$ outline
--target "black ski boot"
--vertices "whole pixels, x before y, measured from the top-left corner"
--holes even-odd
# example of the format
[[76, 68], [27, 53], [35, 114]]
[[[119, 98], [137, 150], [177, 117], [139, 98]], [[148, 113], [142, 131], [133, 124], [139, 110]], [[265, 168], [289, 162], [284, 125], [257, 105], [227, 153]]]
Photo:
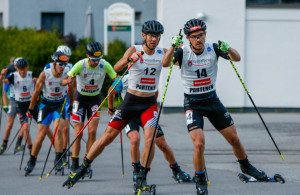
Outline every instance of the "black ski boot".
[[77, 157], [71, 157], [72, 164], [71, 167], [70, 171], [73, 172], [75, 172], [79, 167], [79, 158]]
[[0, 149], [0, 155], [4, 153], [7, 147], [7, 145], [8, 141], [3, 140], [3, 142]]
[[207, 184], [205, 173], [202, 174], [193, 176], [195, 177], [193, 178], [196, 184], [197, 195], [208, 195]]
[[136, 179], [137, 175], [140, 171], [141, 166], [140, 162], [136, 163], [132, 162], [133, 170], [134, 168], [133, 173], [133, 182], [136, 182]]
[[238, 161], [240, 164], [241, 171], [245, 174], [249, 175], [253, 177], [259, 181], [266, 181], [268, 178], [264, 171], [261, 170], [256, 168], [251, 164], [247, 158], [243, 160], [238, 160]]
[[21, 146], [22, 141], [23, 137], [18, 138], [20, 137], [18, 137], [17, 141], [15, 146], [14, 153], [15, 154], [20, 151], [22, 151], [26, 148], [23, 146]]
[[66, 151], [65, 153], [66, 149], [63, 149], [63, 157], [62, 158], [63, 166], [67, 166], [67, 164], [69, 168], [69, 162], [67, 158], [67, 153]]
[[27, 176], [31, 173], [35, 166], [36, 162], [36, 158], [33, 156], [31, 156], [30, 159], [24, 169], [25, 173], [25, 176]]
[[85, 177], [89, 177], [87, 178], [92, 179], [93, 171], [91, 168], [91, 166], [90, 164], [87, 168], [87, 170], [85, 174], [82, 178], [83, 180]]
[[81, 166], [76, 170], [72, 173], [69, 174], [68, 179], [64, 182], [62, 186], [67, 186], [68, 188], [68, 189], [72, 187], [73, 187], [74, 184], [81, 178], [85, 175], [88, 167], [91, 163], [93, 161], [86, 159], [88, 158], [85, 158]]
[[185, 172], [181, 170], [180, 166], [176, 163], [173, 165], [169, 164], [171, 165], [169, 165], [172, 170], [173, 174], [173, 177], [175, 181], [179, 183], [186, 182], [190, 182], [191, 180], [191, 179], [190, 175]]
[[156, 193], [156, 185], [147, 185], [147, 181], [146, 180], [147, 174], [149, 170], [150, 169], [146, 169], [143, 167], [141, 167], [140, 171], [137, 175], [136, 180], [136, 182], [133, 187], [134, 187], [134, 194], [146, 194], [155, 195]]
[[60, 174], [62, 177], [64, 174], [64, 168], [63, 164], [62, 159], [60, 159], [62, 155], [62, 153], [56, 153], [56, 156], [54, 161], [55, 171], [55, 175]]

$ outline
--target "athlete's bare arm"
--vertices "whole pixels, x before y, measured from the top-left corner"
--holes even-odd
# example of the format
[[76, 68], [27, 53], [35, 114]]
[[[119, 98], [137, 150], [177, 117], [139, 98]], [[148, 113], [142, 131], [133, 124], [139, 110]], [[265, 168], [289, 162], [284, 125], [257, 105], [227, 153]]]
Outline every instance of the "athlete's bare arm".
[[231, 47], [228, 51], [229, 56], [232, 61], [236, 61], [237, 62], [241, 60], [241, 58], [239, 54], [235, 49]]
[[37, 101], [37, 99], [43, 86], [44, 85], [46, 76], [45, 77], [45, 73], [44, 71], [42, 72], [41, 73], [36, 83], [36, 84], [32, 97], [29, 107], [30, 110], [34, 109], [34, 107]]
[[[115, 94], [118, 92], [115, 90], [113, 90], [108, 98], [108, 107], [109, 109], [113, 109], [114, 107], [114, 102]], [[113, 113], [113, 112], [109, 110], [108, 113], [110, 115], [114, 114]], [[111, 86], [108, 91], [108, 93], [112, 90], [113, 86]]]
[[[167, 67], [171, 66], [171, 64], [174, 54], [175, 48], [171, 47], [170, 49], [166, 51], [162, 61], [162, 65], [163, 67]], [[176, 61], [175, 65], [179, 65], [178, 61], [177, 63]]]
[[118, 72], [124, 69], [128, 64], [129, 63], [127, 59], [128, 59], [128, 58], [132, 53], [136, 52], [136, 50], [134, 46], [131, 46], [131, 47], [127, 49], [123, 56], [114, 66], [114, 71]]

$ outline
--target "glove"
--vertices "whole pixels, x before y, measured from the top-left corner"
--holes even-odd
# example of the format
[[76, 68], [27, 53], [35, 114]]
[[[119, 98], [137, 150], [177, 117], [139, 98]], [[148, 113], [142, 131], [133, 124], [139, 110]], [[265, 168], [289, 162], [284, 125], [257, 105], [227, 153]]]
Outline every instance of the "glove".
[[133, 63], [137, 62], [139, 59], [142, 59], [142, 55], [141, 52], [134, 52], [133, 54], [128, 57], [127, 61]]
[[3, 109], [5, 112], [6, 114], [8, 112], [9, 108], [6, 104], [4, 107], [3, 105]]
[[182, 37], [182, 35], [177, 35], [173, 37], [172, 42], [172, 46], [173, 48], [178, 47], [182, 44], [183, 44]]
[[26, 115], [28, 119], [32, 118], [32, 114], [31, 116], [30, 111], [28, 111], [27, 110]]
[[223, 41], [221, 41], [223, 42], [219, 41], [218, 49], [222, 50], [224, 52], [228, 51], [230, 48], [229, 44], [227, 42]]

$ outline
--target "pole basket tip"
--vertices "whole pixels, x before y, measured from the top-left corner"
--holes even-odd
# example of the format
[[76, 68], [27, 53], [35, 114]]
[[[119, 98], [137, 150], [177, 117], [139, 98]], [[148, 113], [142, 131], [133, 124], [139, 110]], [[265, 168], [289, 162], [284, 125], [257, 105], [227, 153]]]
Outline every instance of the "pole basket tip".
[[280, 155], [282, 159], [283, 161], [284, 159], [285, 158], [281, 155]]
[[46, 178], [48, 178], [50, 174], [48, 173], [46, 176]]
[[210, 181], [207, 181], [207, 185], [210, 186]]

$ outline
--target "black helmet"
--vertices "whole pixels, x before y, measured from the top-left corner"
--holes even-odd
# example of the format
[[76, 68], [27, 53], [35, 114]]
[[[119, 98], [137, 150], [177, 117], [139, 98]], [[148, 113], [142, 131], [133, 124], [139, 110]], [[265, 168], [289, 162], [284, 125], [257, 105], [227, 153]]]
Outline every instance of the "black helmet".
[[146, 34], [150, 33], [155, 34], [163, 34], [164, 30], [164, 28], [160, 22], [153, 20], [149, 21], [147, 21], [143, 24], [142, 28], [142, 32]]
[[205, 22], [199, 19], [192, 19], [188, 21], [187, 21], [185, 25], [184, 26], [184, 33], [187, 35], [189, 35], [194, 32], [201, 30], [205, 31], [206, 30], [206, 26]]
[[19, 59], [15, 62], [15, 64], [17, 67], [18, 68], [23, 68], [28, 67], [29, 64], [27, 60], [23, 58], [19, 57], [21, 58], [17, 58]]
[[102, 44], [101, 46], [100, 42], [93, 41], [89, 43], [88, 43], [85, 48], [86, 50], [86, 52], [89, 56], [94, 57], [98, 57], [102, 56], [103, 51]]
[[61, 52], [54, 52], [51, 56], [52, 61], [55, 62], [68, 62], [69, 58], [67, 55]]

